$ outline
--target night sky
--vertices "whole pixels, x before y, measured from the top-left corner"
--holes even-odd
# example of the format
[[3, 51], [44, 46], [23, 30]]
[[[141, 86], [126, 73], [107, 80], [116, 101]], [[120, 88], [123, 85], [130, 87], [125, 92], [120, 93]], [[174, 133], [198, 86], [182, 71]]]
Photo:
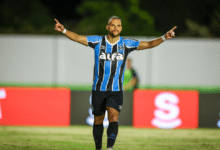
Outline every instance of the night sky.
[[[190, 30], [186, 24], [186, 20], [192, 20], [194, 24], [196, 24], [200, 27], [205, 26], [213, 36], [219, 36], [220, 38], [219, 22], [218, 18], [220, 10], [219, 6], [220, 6], [219, 0], [195, 0], [197, 1], [191, 0], [180, 1], [177, 3], [181, 3], [181, 5], [177, 4], [173, 4], [173, 3], [161, 0], [157, 6], [157, 1], [146, 1], [142, 0], [142, 2], [147, 2], [148, 6], [140, 8], [144, 10], [147, 10], [154, 19], [155, 24], [155, 28], [159, 31], [166, 32], [169, 28], [171, 26], [177, 25], [179, 31], [182, 31], [182, 34], [187, 35], [194, 36], [205, 36], [200, 34], [199, 29], [192, 35], [192, 33], [185, 34], [186, 31]], [[77, 23], [81, 21], [83, 15], [78, 14], [76, 10], [79, 5], [80, 5], [87, 0], [72, 0], [71, 2], [66, 0], [58, 1], [52, 1], [38, 0], [41, 4], [47, 8], [51, 18], [56, 18], [62, 23]], [[15, 3], [14, 5], [15, 0], [0, 0], [0, 6], [3, 1], [7, 2], [8, 7], [12, 7], [10, 6], [16, 7]], [[16, 2], [18, 3], [23, 2], [22, 8], [27, 2], [30, 6], [30, 2], [35, 2], [31, 0], [21, 0]]]
[[69, 0], [67, 1], [64, 0], [60, 1], [56, 2], [58, 1], [52, 1], [54, 2], [49, 1], [45, 1], [41, 0], [42, 3], [46, 5], [50, 10], [50, 13], [51, 11], [53, 17], [58, 19], [67, 20], [65, 21], [72, 20], [76, 20], [80, 19], [80, 15], [76, 15], [78, 14], [75, 12], [76, 6], [80, 4], [80, 0], [73, 0], [71, 3]]
[[[77, 6], [78, 5], [84, 1], [80, 0], [82, 1], [78, 0], [72, 0], [72, 2], [68, 1], [70, 0], [53, 1], [37, 0], [39, 1], [43, 4], [48, 8], [50, 13], [51, 13], [52, 17], [60, 19], [69, 20], [76, 20], [80, 19], [80, 15], [77, 15], [75, 11], [75, 10]], [[6, 0], [0, 0], [0, 4], [4, 1]], [[13, 6], [13, 3], [12, 4]]]

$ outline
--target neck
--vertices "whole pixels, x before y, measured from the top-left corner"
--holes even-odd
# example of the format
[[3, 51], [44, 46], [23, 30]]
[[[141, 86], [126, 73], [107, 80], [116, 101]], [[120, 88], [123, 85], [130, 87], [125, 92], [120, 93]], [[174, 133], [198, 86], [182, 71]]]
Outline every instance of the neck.
[[112, 44], [113, 44], [119, 40], [120, 36], [114, 37], [112, 37], [109, 33], [107, 36], [107, 40]]

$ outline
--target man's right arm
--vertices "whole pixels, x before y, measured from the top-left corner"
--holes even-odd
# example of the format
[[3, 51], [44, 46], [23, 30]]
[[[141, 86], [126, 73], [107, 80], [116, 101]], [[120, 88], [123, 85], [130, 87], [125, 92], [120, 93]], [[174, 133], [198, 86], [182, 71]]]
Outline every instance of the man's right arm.
[[67, 30], [66, 31], [64, 34], [70, 39], [76, 42], [83, 44], [83, 45], [88, 46], [87, 39], [87, 37], [85, 36], [79, 35], [71, 31]]
[[56, 19], [53, 19], [57, 22], [56, 23], [54, 27], [55, 30], [59, 32], [61, 32], [67, 36], [65, 37], [67, 37], [72, 40], [76, 42], [80, 43], [86, 46], [88, 46], [87, 39], [87, 37], [82, 35], [79, 35], [71, 31], [65, 29], [63, 25], [59, 23], [60, 22]]

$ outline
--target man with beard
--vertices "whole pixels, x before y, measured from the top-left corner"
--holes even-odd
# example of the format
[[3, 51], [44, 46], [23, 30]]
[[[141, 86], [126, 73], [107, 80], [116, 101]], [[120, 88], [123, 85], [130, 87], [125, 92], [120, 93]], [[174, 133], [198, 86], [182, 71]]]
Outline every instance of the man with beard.
[[56, 23], [54, 29], [66, 35], [70, 39], [86, 46], [89, 46], [94, 49], [95, 64], [94, 67], [94, 74], [92, 90], [92, 103], [94, 118], [93, 133], [96, 149], [102, 149], [103, 122], [105, 116], [105, 112], [107, 109], [108, 115], [109, 125], [107, 131], [107, 149], [112, 150], [118, 133], [118, 119], [120, 112], [122, 108], [123, 100], [123, 83], [125, 66], [127, 57], [129, 53], [135, 50], [141, 50], [156, 47], [167, 39], [170, 39], [175, 36], [174, 30], [176, 26], [161, 37], [157, 39], [150, 41], [140, 41], [129, 39], [124, 38], [120, 36], [122, 30], [122, 26], [121, 19], [116, 16], [110, 17], [106, 26], [107, 32], [108, 30], [108, 35], [104, 36], [87, 36], [79, 35], [75, 33], [64, 28], [64, 26], [55, 19]]

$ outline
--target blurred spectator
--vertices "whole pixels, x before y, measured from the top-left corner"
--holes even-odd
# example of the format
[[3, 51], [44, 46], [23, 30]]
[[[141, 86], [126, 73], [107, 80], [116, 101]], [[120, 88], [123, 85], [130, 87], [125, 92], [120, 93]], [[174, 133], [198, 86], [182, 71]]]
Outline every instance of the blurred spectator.
[[132, 66], [132, 62], [130, 58], [128, 58], [126, 63], [126, 67], [124, 75], [124, 81], [123, 85], [124, 83], [123, 89], [124, 87], [124, 91], [128, 91], [130, 92], [137, 88], [138, 88], [138, 80], [139, 82], [137, 74], [135, 70]]

